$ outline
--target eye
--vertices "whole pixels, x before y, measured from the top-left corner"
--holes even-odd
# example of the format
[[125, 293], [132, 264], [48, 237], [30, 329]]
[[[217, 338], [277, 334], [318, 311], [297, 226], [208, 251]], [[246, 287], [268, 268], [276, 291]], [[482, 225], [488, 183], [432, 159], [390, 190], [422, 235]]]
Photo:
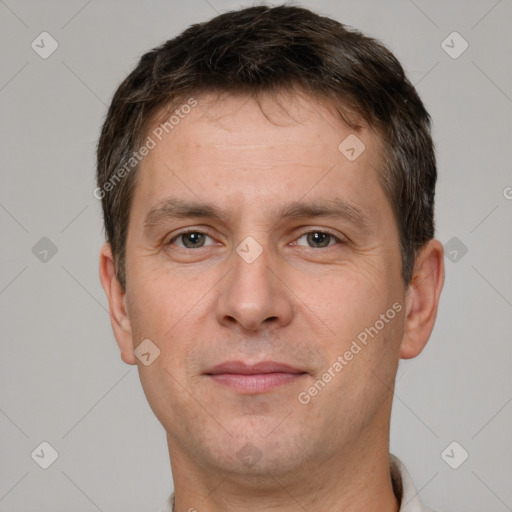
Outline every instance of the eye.
[[[206, 243], [206, 239], [210, 239], [213, 243], [214, 241], [208, 234], [195, 230], [185, 231], [172, 238], [168, 243], [168, 245], [174, 245], [181, 248], [188, 249], [196, 249], [211, 245]], [[301, 235], [293, 245], [308, 246], [314, 248], [324, 248], [343, 241], [331, 233], [318, 230], [314, 230]], [[299, 242], [303, 239], [305, 239], [305, 243]]]
[[[211, 237], [206, 234], [199, 231], [187, 231], [180, 234], [171, 239], [168, 243], [168, 245], [174, 244], [179, 247], [187, 249], [191, 249], [204, 247], [206, 238], [213, 240]], [[174, 243], [178, 241], [182, 243]]]
[[[332, 234], [327, 232], [319, 231], [316, 230], [305, 233], [298, 238], [296, 244], [301, 245], [311, 244], [310, 247], [317, 248], [323, 248], [332, 245], [337, 242], [341, 242], [341, 240]], [[306, 244], [299, 243], [299, 241], [304, 238], [306, 238]]]

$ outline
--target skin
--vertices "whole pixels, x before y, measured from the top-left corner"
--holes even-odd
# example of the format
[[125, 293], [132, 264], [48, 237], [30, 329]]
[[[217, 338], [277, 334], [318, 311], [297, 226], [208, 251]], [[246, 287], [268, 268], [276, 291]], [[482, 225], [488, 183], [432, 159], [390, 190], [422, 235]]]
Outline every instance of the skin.
[[[371, 510], [394, 512], [400, 507], [393, 493], [388, 462], [392, 394], [399, 358], [413, 358], [422, 351], [432, 331], [444, 280], [443, 251], [440, 241], [431, 240], [418, 255], [410, 287], [403, 287], [397, 227], [390, 204], [379, 182], [381, 147], [379, 135], [366, 127], [356, 133], [367, 149], [352, 163], [337, 148], [353, 131], [338, 116], [312, 98], [282, 92], [278, 97], [282, 108], [270, 97], [260, 102], [268, 120], [254, 99], [246, 96], [197, 96], [198, 105], [143, 159], [131, 209], [126, 252], [127, 287], [124, 293], [116, 277], [110, 247], [106, 243], [100, 253], [100, 278], [109, 301], [113, 329], [124, 363], [138, 365], [141, 382], [150, 406], [166, 430], [175, 490], [177, 512], [198, 511], [314, 510], [356, 512]], [[241, 393], [213, 380], [205, 371], [226, 360], [284, 362], [306, 373], [263, 393]], [[375, 323], [396, 302], [403, 307], [308, 404], [299, 403], [298, 394], [310, 388], [350, 347], [357, 335]], [[224, 218], [170, 218], [145, 230], [144, 219], [151, 209], [170, 196], [214, 205], [227, 211]], [[281, 217], [280, 208], [294, 201], [318, 202], [337, 197], [361, 211], [365, 220], [364, 227], [345, 217]], [[148, 367], [134, 357], [134, 349], [148, 337], [161, 353]], [[254, 237], [263, 252], [249, 264], [235, 250], [247, 236]], [[203, 237], [177, 237], [187, 228], [208, 235]], [[251, 462], [239, 455], [248, 452], [255, 456]], [[307, 232], [320, 232], [316, 239]]]

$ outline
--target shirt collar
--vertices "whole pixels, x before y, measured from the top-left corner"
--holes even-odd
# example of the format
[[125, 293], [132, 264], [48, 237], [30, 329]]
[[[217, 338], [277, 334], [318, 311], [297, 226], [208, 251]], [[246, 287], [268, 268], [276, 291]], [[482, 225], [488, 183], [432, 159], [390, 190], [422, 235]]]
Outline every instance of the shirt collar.
[[434, 512], [432, 509], [422, 504], [418, 492], [415, 487], [411, 477], [403, 464], [398, 458], [390, 453], [390, 465], [391, 477], [395, 494], [401, 504], [399, 512]]
[[[393, 487], [394, 492], [401, 504], [399, 512], [434, 512], [432, 509], [421, 503], [418, 492], [415, 487], [410, 476], [405, 467], [398, 457], [390, 454], [390, 468]], [[173, 512], [174, 502], [174, 492], [168, 498], [164, 507], [160, 512]]]

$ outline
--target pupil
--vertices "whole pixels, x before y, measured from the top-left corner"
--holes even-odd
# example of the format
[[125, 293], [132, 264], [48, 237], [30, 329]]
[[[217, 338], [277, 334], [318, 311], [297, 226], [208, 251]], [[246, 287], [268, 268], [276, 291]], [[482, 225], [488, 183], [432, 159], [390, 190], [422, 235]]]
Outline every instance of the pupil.
[[326, 240], [328, 245], [328, 237], [331, 236], [325, 233], [313, 232], [309, 234], [310, 240], [313, 244], [320, 244], [321, 248], [326, 246]]
[[[202, 234], [193, 232], [194, 233], [187, 233], [185, 236], [185, 240], [190, 241], [191, 245], [195, 246], [199, 244], [202, 240], [201, 237], [203, 236]], [[187, 243], [184, 244], [187, 246]]]

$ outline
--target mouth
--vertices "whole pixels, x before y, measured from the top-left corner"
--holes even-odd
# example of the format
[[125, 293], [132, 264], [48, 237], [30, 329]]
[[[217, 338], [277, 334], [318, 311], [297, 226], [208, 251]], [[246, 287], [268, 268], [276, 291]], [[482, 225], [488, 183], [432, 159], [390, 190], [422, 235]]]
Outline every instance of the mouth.
[[292, 383], [303, 377], [307, 372], [286, 364], [270, 361], [264, 361], [251, 365], [245, 363], [241, 361], [228, 361], [215, 366], [204, 373], [216, 383], [230, 388], [240, 393], [247, 394], [254, 394], [267, 392], [284, 385]]

